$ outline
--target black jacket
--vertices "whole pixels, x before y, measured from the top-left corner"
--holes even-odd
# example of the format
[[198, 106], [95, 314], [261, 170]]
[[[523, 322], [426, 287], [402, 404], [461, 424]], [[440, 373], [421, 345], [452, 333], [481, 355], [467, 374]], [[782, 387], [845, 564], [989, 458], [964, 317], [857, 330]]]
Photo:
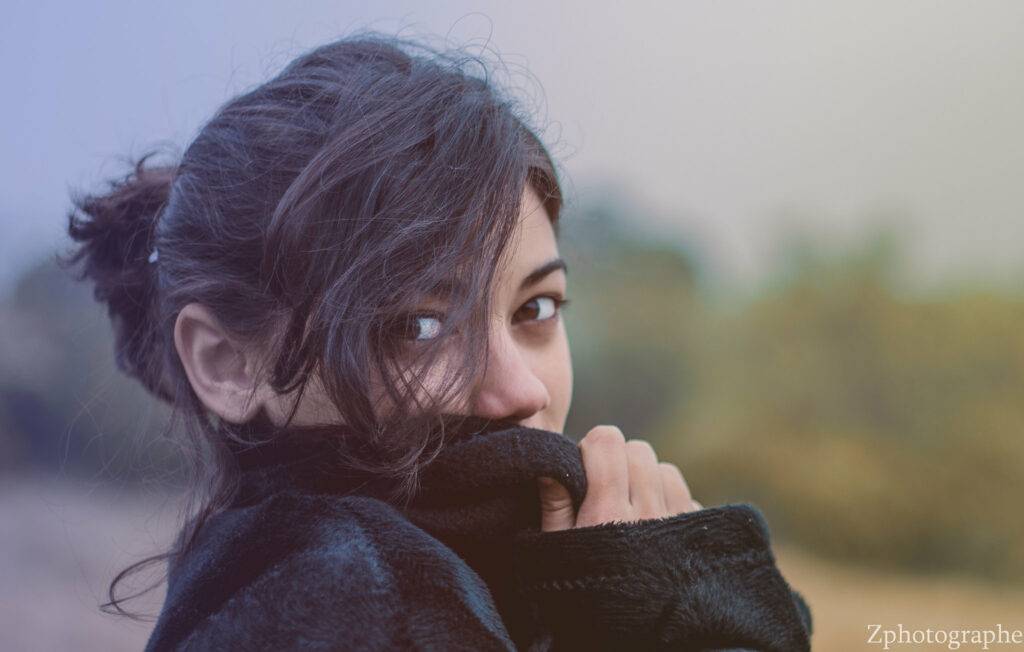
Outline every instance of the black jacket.
[[653, 520], [540, 533], [536, 476], [559, 478], [579, 507], [587, 487], [578, 445], [558, 433], [473, 417], [447, 427], [443, 451], [424, 470], [421, 488], [412, 504], [400, 508], [385, 501], [382, 482], [338, 470], [337, 453], [347, 434], [341, 426], [319, 436], [281, 437], [270, 443], [238, 452], [242, 481], [235, 505], [209, 519], [189, 555], [170, 563], [167, 598], [146, 650], [394, 650], [693, 650], [737, 648], [791, 652], [810, 649], [811, 613], [802, 598], [788, 586], [776, 567], [765, 522], [753, 505], [734, 504]]

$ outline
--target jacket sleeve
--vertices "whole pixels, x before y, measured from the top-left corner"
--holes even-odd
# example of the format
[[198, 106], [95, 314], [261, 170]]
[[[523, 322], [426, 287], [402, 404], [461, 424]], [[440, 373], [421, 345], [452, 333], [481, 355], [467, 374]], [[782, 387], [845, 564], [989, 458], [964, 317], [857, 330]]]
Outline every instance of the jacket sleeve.
[[811, 613], [802, 597], [790, 588], [775, 565], [766, 524], [760, 512], [749, 504], [732, 504], [663, 518], [625, 523], [618, 522], [551, 532], [527, 531], [517, 536], [515, 562], [520, 589], [534, 602], [538, 617], [553, 636], [553, 649], [594, 649], [695, 650], [744, 649], [768, 652], [793, 652], [810, 650]]
[[316, 534], [271, 567], [262, 570], [170, 650], [363, 650], [458, 650], [509, 651], [515, 648], [483, 581], [460, 558], [429, 535], [389, 512], [390, 508], [368, 504], [352, 512], [359, 522], [354, 528], [350, 519], [338, 520], [326, 518], [315, 524]]

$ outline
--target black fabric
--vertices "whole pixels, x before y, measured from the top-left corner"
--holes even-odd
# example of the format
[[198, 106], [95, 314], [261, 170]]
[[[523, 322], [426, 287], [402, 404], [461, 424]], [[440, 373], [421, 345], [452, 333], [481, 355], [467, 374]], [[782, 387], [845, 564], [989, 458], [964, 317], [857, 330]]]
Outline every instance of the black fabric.
[[192, 552], [169, 567], [168, 595], [146, 650], [196, 649], [437, 650], [810, 650], [811, 613], [803, 598], [789, 587], [775, 565], [765, 520], [752, 504], [732, 504], [659, 519], [541, 533], [536, 478], [543, 475], [558, 479], [569, 491], [577, 508], [586, 494], [586, 479], [578, 446], [564, 435], [504, 421], [450, 416], [436, 427], [445, 446], [424, 470], [420, 489], [410, 505], [395, 505], [387, 501], [387, 482], [342, 468], [339, 453], [366, 440], [342, 427], [285, 433], [264, 445], [237, 448], [242, 480], [235, 504], [206, 523]]

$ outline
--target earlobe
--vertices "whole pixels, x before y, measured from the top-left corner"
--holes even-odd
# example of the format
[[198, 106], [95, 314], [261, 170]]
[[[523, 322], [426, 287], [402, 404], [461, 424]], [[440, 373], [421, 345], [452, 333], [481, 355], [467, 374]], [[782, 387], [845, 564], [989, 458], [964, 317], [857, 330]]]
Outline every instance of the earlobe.
[[239, 424], [249, 422], [258, 412], [265, 399], [264, 393], [258, 389], [255, 394], [252, 391], [251, 387], [240, 387], [230, 399], [229, 405], [224, 406], [223, 410], [226, 415], [224, 419], [230, 422]]
[[251, 419], [258, 411], [265, 397], [261, 387], [253, 396], [253, 390], [257, 383], [254, 373], [254, 367], [248, 359], [244, 349], [236, 344], [210, 311], [199, 303], [190, 303], [181, 310], [175, 323], [174, 340], [176, 348], [191, 385], [197, 396], [206, 408], [223, 420], [234, 423], [243, 423]]

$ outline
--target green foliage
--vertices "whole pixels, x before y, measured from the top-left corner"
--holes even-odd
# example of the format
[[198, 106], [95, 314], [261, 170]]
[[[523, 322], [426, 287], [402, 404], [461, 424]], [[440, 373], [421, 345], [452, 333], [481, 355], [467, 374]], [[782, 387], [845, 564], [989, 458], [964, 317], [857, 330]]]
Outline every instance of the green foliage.
[[900, 239], [883, 228], [847, 250], [828, 251], [796, 232], [783, 243], [775, 269], [749, 298], [724, 297], [702, 284], [694, 256], [636, 236], [623, 205], [585, 209], [567, 217], [563, 248], [588, 263], [569, 279], [575, 306], [567, 316], [577, 379], [568, 433], [578, 437], [598, 423], [618, 424], [628, 436], [652, 439], [663, 458], [679, 463], [694, 493], [706, 504], [752, 501], [767, 512], [776, 537], [803, 544], [821, 554], [919, 571], [950, 570], [1001, 578], [1024, 578], [1024, 522], [1018, 516], [1024, 453], [1024, 300], [1010, 294], [949, 292], [926, 300], [900, 291], [904, 258]]
[[606, 204], [569, 215], [563, 225], [561, 250], [569, 262], [569, 293], [574, 303], [564, 316], [570, 337], [574, 371], [573, 407], [566, 431], [579, 437], [596, 424], [614, 424], [631, 433], [649, 433], [677, 402], [688, 400], [692, 374], [689, 365], [702, 328], [697, 283], [697, 266], [692, 254], [683, 249], [644, 239], [617, 220]]

